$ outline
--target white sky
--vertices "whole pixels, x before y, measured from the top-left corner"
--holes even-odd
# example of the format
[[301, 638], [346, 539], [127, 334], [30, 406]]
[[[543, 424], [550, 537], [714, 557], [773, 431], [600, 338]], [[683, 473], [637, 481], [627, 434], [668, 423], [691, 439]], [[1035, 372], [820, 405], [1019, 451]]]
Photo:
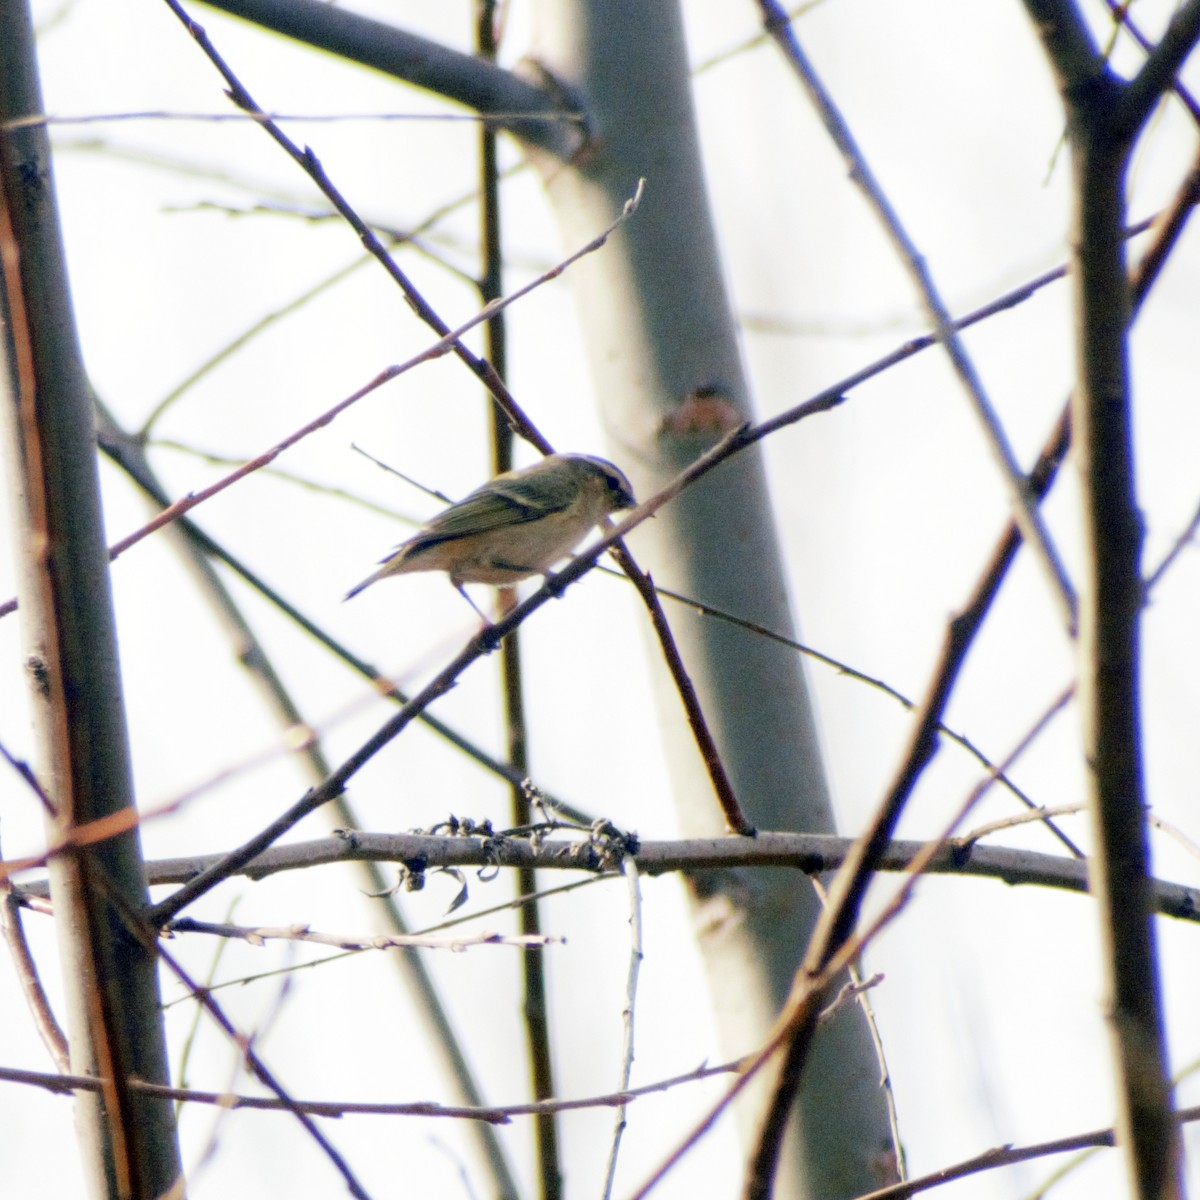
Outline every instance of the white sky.
[[[135, 121], [60, 127], [56, 170], [81, 340], [95, 387], [124, 423], [136, 427], [173, 386], [250, 325], [359, 254], [350, 230], [271, 216], [234, 217], [207, 207], [278, 199], [315, 207], [311, 186], [259, 130], [235, 123]], [[1065, 257], [1067, 183], [1057, 98], [1021, 5], [1008, 0], [843, 3], [823, 4], [799, 26], [804, 41], [956, 313], [983, 302]], [[875, 995], [913, 1175], [1007, 1142], [1042, 1140], [1108, 1124], [1111, 1114], [1092, 915], [1087, 899], [978, 881], [931, 880], [867, 962], [887, 976]], [[856, 392], [845, 407], [766, 445], [796, 611], [806, 641], [915, 696], [922, 691], [947, 618], [965, 598], [1004, 520], [1003, 496], [960, 389], [932, 350]], [[922, 329], [909, 286], [774, 49], [763, 45], [696, 76], [696, 96], [718, 227], [739, 314], [802, 324], [799, 334], [745, 329], [745, 351], [762, 416], [794, 405]], [[639, 612], [623, 584], [594, 575], [526, 627], [534, 777], [572, 802], [657, 838], [676, 830], [645, 682]], [[343, 608], [339, 598], [407, 528], [349, 504], [259, 476], [199, 510], [200, 523], [357, 652], [406, 685], [438, 668], [473, 630], [473, 618], [439, 575], [391, 581]], [[281, 741], [162, 538], [127, 553], [113, 571], [139, 798], [152, 807]], [[170, 409], [155, 433], [232, 457], [250, 457], [432, 339], [375, 265], [368, 265], [223, 363]], [[434, 1099], [441, 1097], [382, 955], [297, 974], [260, 1049], [300, 1097]], [[481, 391], [462, 366], [447, 358], [386, 386], [278, 464], [421, 518], [437, 506], [352, 453], [352, 441], [453, 497], [487, 475]], [[70, 6], [43, 37], [43, 88], [53, 114], [228, 111], [218, 78], [163, 5], [90, 0]], [[1194, 232], [1187, 233], [1134, 335], [1139, 479], [1147, 526], [1146, 563], [1156, 564], [1196, 508], [1200, 421], [1190, 351], [1200, 284]], [[615, 1085], [627, 937], [624, 888], [615, 880], [551, 905], [545, 925], [570, 941], [549, 951], [561, 1094], [601, 1093]], [[362, 214], [404, 228], [473, 188], [474, 132], [470, 123], [366, 121], [293, 126]], [[1071, 659], [1039, 581], [1022, 557], [970, 662], [947, 719], [998, 759], [1071, 677]], [[1145, 624], [1147, 779], [1153, 809], [1197, 839], [1200, 554], [1185, 552], [1156, 595]], [[1072, 364], [1066, 289], [1060, 284], [968, 335], [968, 345], [1023, 463], [1031, 460], [1068, 392]], [[675, 882], [645, 881], [646, 950], [634, 1081], [649, 1082], [718, 1057]], [[445, 112], [438, 101], [195, 8], [195, 14], [264, 108], [291, 113]], [[512, 391], [558, 447], [602, 453], [566, 277], [512, 311]], [[350, 793], [366, 828], [413, 828], [456, 814], [504, 819], [504, 789], [415, 729], [363, 770]], [[819, 666], [811, 669], [842, 829], [853, 832], [878, 800], [909, 726], [896, 704]], [[491, 1101], [522, 1099], [515, 952], [488, 948], [434, 962]], [[192, 1195], [337, 1195], [342, 1184], [286, 1117], [235, 1114], [220, 1125], [220, 1153], [194, 1180]], [[450, 1158], [477, 1172], [452, 1124], [356, 1118], [326, 1126], [375, 1195], [469, 1196]], [[382, 722], [387, 707], [235, 581], [232, 587], [336, 762]], [[293, 801], [307, 784], [296, 767], [275, 757], [144, 830], [149, 856], [229, 847]], [[308, 877], [235, 885], [204, 901], [196, 915], [275, 925], [296, 921], [347, 934], [383, 926], [351, 873], [327, 868]], [[11, 1191], [78, 1195], [68, 1102], [9, 1085], [0, 1092]], [[1137, 219], [1163, 205], [1194, 152], [1195, 132], [1167, 105], [1136, 160], [1129, 211]], [[504, 185], [511, 287], [562, 256], [535, 177], [527, 171]], [[617, 1194], [628, 1193], [714, 1090], [699, 1087], [633, 1108]], [[1196, 930], [1161, 923], [1174, 1066], [1198, 1059]], [[1074, 710], [1060, 717], [1015, 774], [1039, 803], [1081, 800]], [[977, 778], [970, 760], [951, 745], [925, 777], [900, 834], [932, 834]], [[726, 1122], [661, 1188], [663, 1197], [733, 1195], [740, 1167]], [[479, 664], [435, 711], [494, 750], [500, 745], [493, 664]], [[611, 1119], [603, 1110], [564, 1120], [569, 1196], [597, 1195]], [[755, 5], [687, 0], [694, 62], [754, 34]], [[28, 754], [16, 622], [0, 621], [0, 739]], [[0, 1064], [49, 1069], [9, 972], [0, 971]], [[375, 12], [465, 48], [470, 4], [410, 0]], [[475, 311], [470, 288], [410, 251], [400, 261], [451, 325]], [[43, 840], [35, 804], [10, 777], [0, 777], [5, 855], [36, 851]], [[1058, 1161], [974, 1178], [943, 1195], [1026, 1195]], [[469, 205], [439, 224], [430, 240], [460, 268], [474, 270], [475, 210]], [[1124, 1194], [1115, 1155], [1070, 1175], [1056, 1196], [1102, 1198]], [[174, 493], [203, 487], [220, 469], [165, 447], [153, 459]], [[107, 464], [102, 470], [111, 538], [144, 521], [141, 504]], [[222, 1088], [232, 1079], [229, 1049], [206, 1030], [193, 1057], [192, 1082]], [[225, 992], [229, 1012], [248, 1030], [276, 1011], [276, 983]], [[1070, 566], [1078, 565], [1070, 469], [1046, 510]], [[229, 946], [218, 970], [226, 979], [288, 963], [287, 949]], [[1195, 882], [1200, 865], [1167, 840], [1154, 842], [1161, 876]], [[414, 925], [436, 922], [455, 886], [436, 880], [410, 905]], [[195, 1109], [182, 1119], [186, 1163], [194, 1165], [213, 1117]], [[502, 1135], [528, 1180], [530, 1127], [520, 1121]], [[525, 13], [516, 2], [505, 57], [519, 57]], [[1003, 843], [1054, 850], [1047, 835], [1013, 830]], [[45, 920], [28, 920], [40, 954], [54, 958]], [[213, 948], [176, 943], [202, 975]], [[192, 1015], [182, 1004], [168, 1018], [176, 1046]], [[994, 795], [977, 819], [1011, 814], [1013, 802]], [[485, 907], [504, 893], [472, 882], [472, 903]], [[0, 556], [0, 593], [13, 591], [9, 554]], [[145, 156], [163, 156], [197, 171], [164, 170]], [[1150, 30], [1163, 4], [1137, 5]], [[318, 816], [298, 836], [326, 833]], [[1200, 1099], [1189, 1078], [1179, 1101]]]

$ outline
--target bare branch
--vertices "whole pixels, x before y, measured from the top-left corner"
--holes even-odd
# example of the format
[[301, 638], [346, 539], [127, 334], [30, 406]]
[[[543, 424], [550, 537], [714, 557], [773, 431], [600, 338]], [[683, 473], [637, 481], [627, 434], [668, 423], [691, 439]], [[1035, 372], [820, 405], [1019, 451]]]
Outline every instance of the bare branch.
[[[408, 1116], [462, 1119], [500, 1125], [510, 1124], [513, 1118], [587, 1109], [618, 1107], [642, 1097], [737, 1071], [740, 1063], [733, 1062], [699, 1068], [673, 1077], [621, 1092], [577, 1099], [557, 1099], [492, 1106], [456, 1106], [427, 1101], [401, 1102], [323, 1101], [245, 1095], [172, 1087], [130, 1080], [131, 1089], [151, 1097], [188, 1103], [212, 1105], [233, 1110], [243, 1109], [295, 1112], [334, 1119], [354, 1115]], [[0, 1067], [0, 1081], [38, 1087], [57, 1094], [73, 1091], [100, 1091], [106, 1081], [89, 1076], [46, 1073]]]
[[765, 23], [805, 87], [824, 125], [847, 163], [851, 180], [858, 186], [877, 215], [912, 278], [924, 306], [983, 427], [1004, 482], [1015, 521], [1046, 578], [1069, 635], [1074, 636], [1076, 628], [1074, 592], [998, 416], [991, 403], [924, 260], [881, 187], [843, 117], [806, 56], [778, 0], [759, 0]]
[[560, 91], [518, 76], [481, 57], [456, 52], [436, 42], [342, 8], [310, 0], [204, 0], [210, 6], [343, 58], [437, 93], [491, 118], [496, 126], [567, 159], [585, 142], [586, 126], [581, 115], [565, 106]]
[[198, 933], [245, 941], [253, 945], [262, 945], [272, 939], [323, 945], [348, 950], [383, 950], [399, 948], [433, 949], [459, 952], [473, 946], [507, 946], [528, 950], [563, 943], [565, 939], [557, 936], [534, 934], [510, 935], [487, 931], [455, 937], [446, 937], [428, 934], [341, 935], [320, 933], [302, 924], [283, 927], [246, 926], [198, 921], [187, 917], [169, 923], [167, 929], [173, 934]]
[[[535, 869], [593, 872], [608, 869], [594, 846], [585, 841], [505, 836], [472, 837], [356, 831], [345, 836], [292, 843], [263, 851], [230, 873], [258, 880], [282, 872], [359, 859], [436, 867], [491, 868], [524, 865]], [[853, 840], [827, 835], [761, 831], [755, 839], [728, 837], [639, 842], [633, 853], [643, 874], [651, 875], [719, 868], [783, 866], [815, 875], [834, 871], [846, 861]], [[1078, 859], [1020, 849], [981, 845], [973, 840], [977, 832], [943, 846], [926, 867], [927, 873], [989, 878], [1011, 885], [1046, 886], [1083, 895], [1088, 892], [1088, 864]], [[1200, 888], [1166, 881], [1154, 881], [1155, 912], [1181, 921], [1200, 922]], [[147, 864], [149, 882], [154, 885], [179, 884], [195, 878], [224, 861], [220, 853], [152, 861]], [[880, 871], [907, 872], [924, 843], [900, 840], [885, 843], [877, 866]], [[43, 897], [48, 893], [44, 881], [32, 881], [16, 887], [21, 899]]]
[[[1094, 839], [1092, 882], [1100, 924], [1119, 1131], [1131, 1194], [1141, 1200], [1161, 1200], [1182, 1195], [1178, 1134], [1173, 1118], [1152, 908], [1141, 733], [1140, 626], [1143, 592], [1140, 569], [1142, 529], [1135, 478], [1128, 333], [1134, 310], [1122, 239], [1128, 159], [1138, 127], [1150, 110], [1149, 83], [1130, 107], [1128, 88], [1106, 69], [1090, 76], [1062, 43], [1062, 30], [1082, 21], [1073, 4], [1053, 5], [1063, 26], [1037, 25], [1047, 54], [1060, 82], [1073, 163], [1072, 272], [1076, 329], [1076, 383], [1070, 406], [1080, 464], [1084, 558], [1080, 605], [1079, 696], [1089, 801]], [[1148, 75], [1158, 95], [1171, 81], [1152, 71]], [[1191, 0], [1180, 11], [1194, 22], [1200, 7]], [[1180, 52], [1181, 32], [1164, 59]], [[1026, 0], [1035, 18], [1044, 5]]]
[[1135, 136], [1163, 95], [1175, 85], [1175, 77], [1200, 38], [1200, 0], [1185, 0], [1174, 13], [1163, 36], [1156, 47], [1150, 52], [1146, 62], [1125, 91], [1114, 115], [1114, 124], [1117, 129], [1124, 129], [1128, 137]]
[[[624, 1037], [618, 1092], [628, 1092], [635, 1047], [635, 1023], [636, 1001], [641, 965], [644, 956], [643, 945], [642, 905], [639, 871], [636, 858], [631, 856], [622, 863], [622, 871], [625, 876], [629, 901], [630, 945], [623, 1016]], [[615, 1115], [613, 1136], [607, 1161], [602, 1200], [609, 1200], [614, 1185], [619, 1148], [626, 1123], [626, 1105], [620, 1104]]]

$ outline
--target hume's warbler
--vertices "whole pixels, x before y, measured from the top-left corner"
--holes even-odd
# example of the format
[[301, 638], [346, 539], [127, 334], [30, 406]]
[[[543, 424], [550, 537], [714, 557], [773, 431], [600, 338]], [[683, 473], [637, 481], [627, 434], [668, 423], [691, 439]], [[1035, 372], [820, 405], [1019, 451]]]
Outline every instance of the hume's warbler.
[[554, 454], [531, 466], [499, 475], [447, 508], [384, 559], [381, 567], [347, 593], [346, 600], [385, 576], [444, 569], [457, 590], [479, 612], [463, 588], [463, 583], [511, 584], [539, 573], [546, 574], [553, 563], [567, 555], [604, 515], [636, 504], [629, 481], [617, 467], [601, 458], [579, 454]]

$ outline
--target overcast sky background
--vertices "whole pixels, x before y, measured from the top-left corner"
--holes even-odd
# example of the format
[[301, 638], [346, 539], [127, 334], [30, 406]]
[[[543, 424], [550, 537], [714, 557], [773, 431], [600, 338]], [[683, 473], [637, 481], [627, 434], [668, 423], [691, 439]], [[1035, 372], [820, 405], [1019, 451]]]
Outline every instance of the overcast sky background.
[[[57, 125], [57, 182], [84, 356], [99, 395], [131, 430], [189, 373], [263, 317], [361, 256], [354, 234], [339, 223], [233, 212], [267, 200], [306, 211], [323, 208], [305, 177], [249, 123], [157, 119]], [[1060, 110], [1040, 49], [1016, 0], [839, 1], [817, 6], [798, 31], [956, 314], [1064, 260], [1068, 214]], [[1091, 906], [1084, 898], [975, 880], [929, 880], [866, 963], [887, 978], [874, 994], [913, 1175], [1007, 1142], [1039, 1141], [1109, 1124], [1111, 1105]], [[950, 615], [964, 601], [1004, 522], [1004, 497], [964, 397], [943, 360], [931, 350], [856, 391], [840, 410], [780, 434], [765, 445], [797, 617], [806, 642], [918, 697]], [[925, 328], [906, 279], [775, 49], [764, 44], [697, 71], [694, 83], [714, 209], [761, 417], [793, 406]], [[153, 810], [238, 764], [244, 767], [143, 831], [147, 856], [217, 850], [240, 842], [308, 786], [163, 536], [122, 556], [113, 573], [139, 801]], [[656, 839], [676, 832], [648, 694], [641, 611], [623, 582], [594, 573], [525, 627], [534, 779], [575, 804]], [[260, 473], [198, 510], [197, 520], [311, 616], [392, 678], [410, 687], [438, 669], [473, 631], [475, 619], [440, 575], [391, 580], [344, 607], [339, 598], [409, 529], [402, 521]], [[252, 341], [191, 388], [154, 425], [154, 437], [241, 460], [256, 454], [432, 339], [376, 264], [366, 264]], [[383, 955], [364, 955], [317, 970], [222, 993], [241, 1029], [270, 1028], [259, 1048], [300, 1098], [441, 1099]], [[453, 497], [487, 476], [486, 402], [472, 376], [448, 357], [388, 384], [277, 464], [420, 520], [438, 505], [353, 453], [352, 442]], [[47, 111], [57, 115], [229, 112], [218, 77], [164, 5], [137, 0], [38, 5]], [[1151, 568], [1185, 527], [1197, 503], [1200, 420], [1192, 355], [1200, 291], [1196, 234], [1186, 233], [1133, 337], [1139, 469]], [[549, 950], [560, 1093], [568, 1097], [616, 1086], [628, 934], [625, 888], [613, 879], [551, 904], [545, 926], [570, 940]], [[475, 127], [465, 120], [291, 124], [360, 213], [396, 229], [474, 191]], [[998, 760], [1072, 677], [1071, 655], [1040, 580], [1021, 556], [955, 695], [947, 721]], [[1199, 840], [1195, 784], [1200, 775], [1200, 554], [1186, 550], [1155, 594], [1145, 622], [1146, 777], [1154, 811]], [[967, 343], [1022, 463], [1030, 464], [1067, 394], [1073, 367], [1065, 284], [970, 332]], [[292, 114], [457, 113], [441, 101], [193, 7], [260, 105]], [[676, 882], [643, 881], [647, 935], [634, 1082], [646, 1083], [719, 1058]], [[611, 454], [597, 425], [566, 275], [512, 310], [510, 387], [558, 448]], [[505, 788], [414, 727], [356, 777], [350, 796], [366, 829], [424, 828], [451, 813], [505, 821]], [[887, 784], [909, 724], [897, 703], [820, 665], [810, 665], [842, 830], [856, 832]], [[516, 951], [487, 947], [433, 964], [492, 1102], [523, 1099]], [[455, 1163], [476, 1172], [463, 1136], [450, 1122], [353, 1118], [329, 1124], [330, 1136], [377, 1195], [470, 1196]], [[220, 1124], [220, 1152], [194, 1176], [192, 1195], [338, 1195], [341, 1183], [286, 1116], [237, 1114]], [[390, 711], [372, 690], [230, 581], [335, 763], [358, 746]], [[383, 929], [350, 870], [325, 868], [298, 877], [232, 885], [198, 905], [198, 915], [274, 925], [303, 921], [336, 933]], [[78, 1195], [68, 1101], [10, 1085], [0, 1089], [11, 1190]], [[503, 185], [510, 290], [563, 256], [535, 174], [522, 170]], [[1196, 134], [1177, 105], [1164, 106], [1131, 175], [1130, 216], [1138, 220], [1165, 204], [1194, 153]], [[617, 1194], [628, 1194], [717, 1089], [699, 1085], [632, 1108]], [[1173, 1066], [1200, 1059], [1195, 928], [1160, 922]], [[1075, 710], [1067, 709], [1014, 773], [1040, 804], [1082, 800]], [[933, 835], [979, 776], [971, 759], [947, 745], [901, 822], [901, 837]], [[662, 1196], [734, 1195], [741, 1164], [725, 1121], [663, 1185]], [[493, 750], [500, 748], [495, 662], [479, 663], [434, 711]], [[756, 6], [687, 0], [688, 37], [697, 66], [756, 35]], [[612, 1116], [599, 1110], [565, 1118], [568, 1195], [597, 1195]], [[0, 739], [17, 754], [29, 754], [16, 621], [0, 621]], [[374, 5], [378, 17], [469, 49], [467, 0]], [[49, 1070], [10, 972], [0, 971], [0, 1064]], [[475, 312], [473, 290], [432, 258], [405, 249], [399, 261], [451, 326]], [[5, 856], [34, 853], [44, 844], [37, 805], [9, 775], [0, 790]], [[437, 223], [428, 245], [460, 270], [475, 271], [477, 209], [468, 202]], [[152, 457], [174, 495], [202, 487], [226, 469], [165, 444]], [[1058, 1161], [975, 1177], [943, 1195], [1026, 1196]], [[108, 464], [102, 466], [110, 541], [142, 524], [146, 508]], [[196, 1086], [241, 1087], [228, 1046], [206, 1030], [193, 1053]], [[1111, 1153], [1070, 1175], [1056, 1197], [1122, 1196], [1120, 1165]], [[1078, 568], [1073, 475], [1068, 467], [1046, 510], [1069, 567]], [[228, 946], [217, 974], [230, 979], [317, 956]], [[1157, 873], [1194, 883], [1200, 865], [1173, 841], [1155, 836]], [[409, 905], [415, 927], [438, 921], [456, 886], [437, 879]], [[195, 1108], [182, 1116], [186, 1163], [194, 1167], [214, 1117]], [[504, 59], [517, 60], [528, 35], [522, 2], [513, 3]], [[528, 1180], [530, 1128], [520, 1120], [502, 1134]], [[998, 840], [1054, 852], [1049, 835], [1025, 828]], [[1013, 814], [1015, 802], [993, 793], [972, 823]], [[47, 920], [28, 918], [40, 956], [54, 963]], [[472, 880], [472, 905], [486, 907], [509, 889]], [[203, 976], [214, 947], [177, 944]], [[167, 1018], [175, 1046], [192, 1018], [182, 1003]], [[13, 593], [11, 555], [0, 555], [0, 592]], [[316, 815], [295, 836], [322, 837], [329, 823]], [[1135, 6], [1152, 31], [1167, 5]], [[1200, 1101], [1200, 1086], [1188, 1078], [1178, 1100]]]

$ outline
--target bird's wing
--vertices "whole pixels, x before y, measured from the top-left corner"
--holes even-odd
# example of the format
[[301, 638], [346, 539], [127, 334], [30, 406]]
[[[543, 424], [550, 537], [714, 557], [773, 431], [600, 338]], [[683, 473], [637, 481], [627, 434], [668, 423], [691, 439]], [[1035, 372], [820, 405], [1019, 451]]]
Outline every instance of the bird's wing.
[[411, 540], [411, 544], [427, 546], [458, 538], [536, 521], [567, 506], [556, 497], [531, 496], [518, 480], [494, 482], [477, 490], [433, 518], [425, 529]]
[[534, 520], [568, 509], [579, 494], [579, 483], [560, 469], [548, 469], [540, 463], [536, 477], [514, 473], [509, 476], [498, 477], [492, 481], [491, 488], [516, 510], [527, 512], [526, 520]]

